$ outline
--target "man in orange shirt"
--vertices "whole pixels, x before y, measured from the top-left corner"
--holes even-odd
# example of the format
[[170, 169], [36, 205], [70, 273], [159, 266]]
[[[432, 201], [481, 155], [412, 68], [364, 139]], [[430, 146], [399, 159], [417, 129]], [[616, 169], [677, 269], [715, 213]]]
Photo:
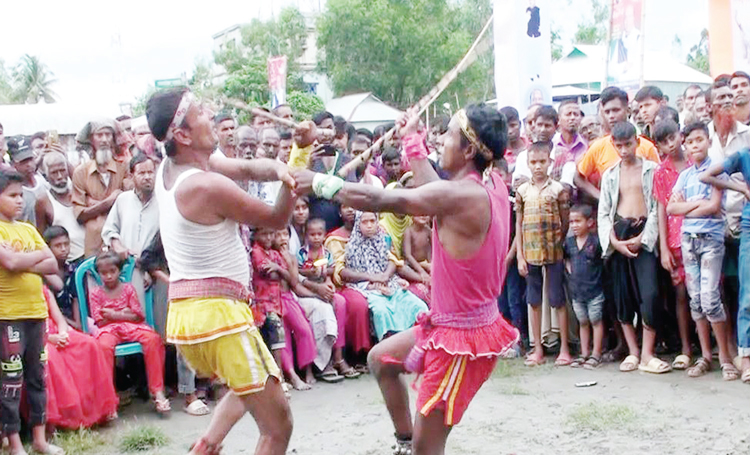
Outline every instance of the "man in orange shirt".
[[[608, 135], [591, 143], [588, 149], [580, 158], [578, 162], [578, 175], [575, 180], [576, 187], [597, 200], [599, 199], [599, 183], [601, 176], [605, 171], [619, 162], [620, 158], [615, 148], [610, 133]], [[608, 87], [601, 93], [600, 108], [604, 128], [609, 132], [614, 124], [627, 121], [628, 113], [628, 94], [617, 87]], [[653, 143], [643, 137], [639, 137], [636, 152], [637, 156], [659, 163], [660, 159], [656, 148]]]

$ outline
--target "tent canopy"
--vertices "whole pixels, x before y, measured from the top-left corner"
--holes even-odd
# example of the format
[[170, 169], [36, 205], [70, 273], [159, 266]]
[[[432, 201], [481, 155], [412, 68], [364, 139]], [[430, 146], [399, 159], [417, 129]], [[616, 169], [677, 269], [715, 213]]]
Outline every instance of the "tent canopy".
[[403, 112], [390, 106], [380, 100], [370, 92], [356, 94], [349, 95], [333, 99], [326, 104], [326, 110], [337, 116], [341, 116], [357, 128], [366, 128], [372, 130], [379, 125], [395, 121]]

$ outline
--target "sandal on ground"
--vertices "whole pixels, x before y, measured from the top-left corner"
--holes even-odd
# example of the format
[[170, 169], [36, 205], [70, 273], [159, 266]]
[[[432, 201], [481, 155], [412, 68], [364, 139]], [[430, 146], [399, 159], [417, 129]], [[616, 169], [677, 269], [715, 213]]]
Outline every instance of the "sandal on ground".
[[546, 361], [543, 357], [541, 360], [537, 360], [532, 357], [527, 357], [524, 362], [524, 365], [528, 367], [535, 367], [540, 366], [546, 363]]
[[670, 364], [656, 357], [654, 357], [645, 364], [639, 364], [638, 369], [643, 372], [654, 374], [662, 374], [670, 372], [672, 369]]
[[362, 374], [368, 374], [370, 373], [369, 368], [367, 365], [363, 364], [358, 364], [360, 365], [355, 365], [354, 370]]
[[601, 357], [590, 356], [585, 362], [583, 365], [583, 368], [589, 370], [597, 369], [601, 364], [602, 362]]
[[672, 368], [676, 370], [685, 370], [692, 365], [692, 360], [689, 355], [681, 354], [676, 357], [672, 363]]
[[741, 379], [743, 383], [750, 383], [750, 367], [742, 372]]
[[687, 375], [692, 378], [696, 378], [700, 377], [704, 375], [711, 370], [711, 365], [710, 361], [702, 357], [696, 361], [694, 365], [687, 370]]
[[338, 383], [343, 382], [345, 378], [334, 371], [329, 371], [321, 374], [322, 375], [318, 378], [324, 382], [331, 383]]
[[570, 363], [570, 367], [573, 368], [581, 368], [587, 362], [586, 358], [582, 357], [578, 357]]
[[397, 439], [396, 444], [392, 447], [393, 451], [393, 455], [412, 455], [412, 439]]
[[622, 372], [630, 372], [634, 371], [638, 368], [640, 360], [634, 355], [629, 355], [621, 362], [618, 369]]
[[347, 365], [348, 368], [343, 368], [343, 364], [344, 366], [346, 361], [342, 360], [338, 362], [334, 362], [334, 367], [340, 375], [343, 375], [345, 379], [353, 379], [358, 378], [361, 374], [352, 367]]
[[160, 400], [154, 399], [153, 401], [155, 406], [156, 412], [160, 414], [160, 415], [164, 415], [168, 414], [171, 410], [170, 401], [166, 398], [162, 400]]
[[572, 362], [572, 359], [562, 359], [558, 357], [555, 361], [554, 364], [555, 367], [559, 367], [570, 366]]
[[731, 363], [724, 363], [720, 365], [722, 373], [722, 377], [724, 381], [733, 381], [739, 379], [740, 373], [738, 369]]
[[200, 399], [196, 399], [183, 409], [187, 414], [194, 416], [202, 416], [210, 414], [210, 410], [208, 406]]

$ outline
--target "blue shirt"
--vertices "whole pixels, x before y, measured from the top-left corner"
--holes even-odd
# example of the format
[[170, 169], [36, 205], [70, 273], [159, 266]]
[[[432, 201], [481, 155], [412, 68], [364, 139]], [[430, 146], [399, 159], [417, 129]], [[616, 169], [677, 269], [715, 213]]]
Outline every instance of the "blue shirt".
[[[724, 171], [728, 174], [741, 173], [745, 181], [746, 182], [750, 182], [750, 149], [746, 148], [732, 155], [723, 162]], [[741, 218], [741, 229], [750, 229], [750, 204], [745, 203]]]
[[[699, 175], [704, 172], [711, 166], [711, 159], [707, 157], [699, 167], [692, 165], [681, 172], [673, 189], [673, 194], [681, 192], [687, 202], [702, 200], [709, 200], [713, 191], [713, 186], [704, 183], [699, 180]], [[717, 214], [709, 217], [695, 218], [684, 217], [681, 230], [683, 234], [707, 234], [718, 239], [723, 239], [725, 232], [725, 222], [721, 214]]]

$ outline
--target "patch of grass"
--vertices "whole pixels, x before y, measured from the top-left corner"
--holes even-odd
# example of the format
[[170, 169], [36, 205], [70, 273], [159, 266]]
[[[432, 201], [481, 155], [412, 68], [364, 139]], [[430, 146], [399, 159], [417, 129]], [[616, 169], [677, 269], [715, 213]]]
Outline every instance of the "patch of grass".
[[90, 453], [107, 444], [108, 440], [104, 435], [96, 431], [84, 428], [74, 431], [66, 431], [56, 432], [53, 443], [62, 447], [67, 455], [74, 455]]
[[629, 428], [635, 424], [637, 417], [636, 411], [627, 405], [613, 404], [598, 402], [592, 402], [590, 403], [576, 406], [566, 419], [568, 424], [579, 430], [586, 430], [600, 432], [616, 429]]
[[517, 383], [513, 383], [506, 385], [502, 385], [499, 389], [500, 393], [507, 395], [525, 396], [530, 395], [529, 391], [522, 387]]
[[493, 378], [511, 378], [521, 376], [529, 372], [529, 368], [524, 366], [522, 357], [517, 359], [500, 359], [497, 363], [492, 375]]
[[166, 446], [169, 442], [169, 439], [162, 429], [154, 426], [138, 426], [127, 431], [120, 440], [119, 445], [120, 451], [127, 453], [151, 451], [153, 449]]

